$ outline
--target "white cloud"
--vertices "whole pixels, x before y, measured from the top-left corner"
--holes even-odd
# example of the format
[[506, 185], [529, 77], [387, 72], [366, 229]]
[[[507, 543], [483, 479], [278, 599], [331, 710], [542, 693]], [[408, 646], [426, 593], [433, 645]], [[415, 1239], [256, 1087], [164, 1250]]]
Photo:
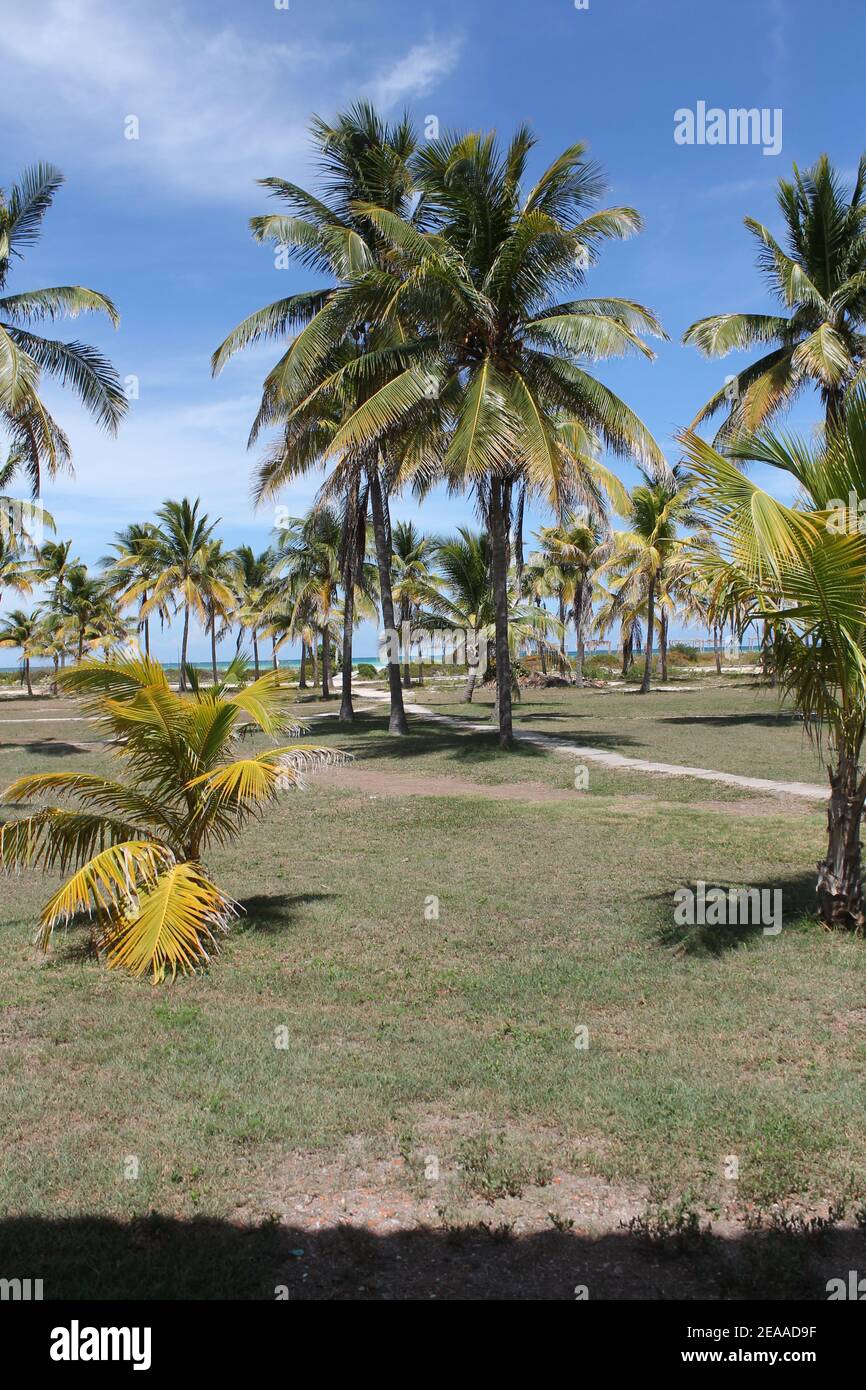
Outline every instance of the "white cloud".
[[460, 40], [455, 37], [441, 42], [430, 41], [413, 46], [408, 53], [372, 82], [368, 89], [375, 104], [387, 110], [406, 98], [425, 96], [433, 89], [439, 79], [449, 75], [456, 67], [461, 47]]
[[[216, 18], [210, 26], [166, 5], [118, 5], [107, 0], [49, 0], [39, 6], [6, 7], [0, 29], [0, 59], [4, 75], [0, 91], [0, 109], [8, 127], [20, 122], [36, 155], [48, 150], [57, 162], [87, 152], [88, 164], [137, 180], [155, 180], [191, 197], [248, 198], [252, 180], [263, 173], [299, 171], [307, 143], [306, 126], [312, 110], [328, 111], [368, 89], [384, 107], [426, 93], [456, 66], [460, 44], [453, 38], [416, 44], [381, 71], [382, 38], [365, 50], [349, 43], [338, 26], [330, 37], [326, 19], [294, 10], [242, 15], [240, 23], [259, 22], [249, 31]], [[124, 138], [124, 120], [131, 114], [139, 119], [139, 140]]]

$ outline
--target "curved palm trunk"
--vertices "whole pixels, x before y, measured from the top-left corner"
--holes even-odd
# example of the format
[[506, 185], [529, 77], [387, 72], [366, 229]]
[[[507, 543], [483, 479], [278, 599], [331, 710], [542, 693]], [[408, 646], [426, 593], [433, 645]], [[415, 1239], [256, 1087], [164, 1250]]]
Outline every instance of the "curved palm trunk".
[[330, 697], [330, 632], [327, 626], [323, 629], [322, 636], [322, 698], [327, 701]]
[[861, 876], [861, 851], [860, 830], [866, 791], [859, 783], [856, 749], [841, 749], [837, 768], [829, 770], [831, 793], [828, 809], [828, 846], [826, 858], [819, 863], [816, 889], [820, 916], [827, 925], [861, 931], [866, 923], [864, 915]]
[[495, 478], [491, 484], [490, 522], [495, 619], [495, 642], [497, 701], [500, 746], [507, 750], [513, 743], [511, 664], [508, 637], [508, 590], [507, 585], [508, 553], [507, 485]]
[[[468, 666], [467, 681], [461, 698], [461, 702], [466, 703], [471, 703], [473, 699], [474, 693], [478, 678], [479, 664], [476, 659], [476, 662]], [[474, 650], [478, 653], [480, 646], [480, 641], [477, 633], [474, 633]]]
[[299, 689], [307, 689], [306, 671], [307, 645], [302, 637], [301, 642], [300, 675], [299, 682]]
[[648, 625], [646, 639], [646, 652], [644, 672], [640, 689], [640, 693], [649, 693], [651, 686], [651, 681], [653, 650], [653, 639], [655, 615], [655, 590], [656, 584], [655, 575], [650, 579], [648, 598]]
[[272, 638], [272, 667], [275, 672], [279, 670], [279, 663], [277, 651], [277, 643], [276, 638]]
[[[380, 585], [380, 592], [383, 626], [392, 638], [396, 633], [394, 608], [391, 581], [391, 552], [385, 518], [385, 503], [378, 469], [374, 466], [369, 469], [369, 488]], [[399, 663], [388, 660], [388, 674], [391, 705], [389, 723], [389, 733], [400, 735], [408, 734], [408, 726], [403, 701]]]

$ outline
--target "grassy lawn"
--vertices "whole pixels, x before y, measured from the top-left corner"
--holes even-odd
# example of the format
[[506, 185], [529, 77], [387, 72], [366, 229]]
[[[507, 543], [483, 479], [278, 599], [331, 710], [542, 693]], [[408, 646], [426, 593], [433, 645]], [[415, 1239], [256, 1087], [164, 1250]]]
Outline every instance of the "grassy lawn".
[[[590, 791], [546, 800], [517, 785], [573, 791], [570, 762], [528, 747], [501, 756], [490, 739], [415, 720], [409, 741], [390, 740], [379, 708], [347, 732], [332, 717], [314, 721], [312, 737], [355, 753], [353, 766], [379, 778], [368, 786], [343, 785], [338, 771], [283, 799], [265, 823], [209, 861], [214, 876], [246, 909], [211, 972], [159, 989], [101, 969], [71, 932], [45, 961], [34, 956], [31, 931], [51, 882], [23, 875], [0, 882], [0, 1078], [0, 1128], [27, 1157], [0, 1170], [0, 1204], [5, 1214], [133, 1221], [148, 1215], [254, 1223], [281, 1218], [288, 1193], [330, 1165], [386, 1163], [391, 1184], [410, 1197], [432, 1197], [448, 1222], [508, 1188], [537, 1190], [546, 1213], [552, 1181], [595, 1180], [724, 1215], [768, 1210], [772, 1203], [860, 1197], [866, 1105], [863, 1089], [866, 944], [821, 930], [808, 916], [825, 821], [820, 807], [753, 800], [727, 787], [592, 768]], [[700, 692], [637, 698], [598, 692], [534, 692], [520, 707], [520, 722], [640, 756], [814, 781], [799, 727], [775, 716], [774, 696], [748, 687], [714, 686]], [[1, 710], [0, 739], [2, 785], [24, 769], [105, 768], [109, 760], [88, 722], [36, 723], [76, 712], [65, 702], [13, 702]], [[672, 894], [698, 880], [782, 888], [786, 925], [780, 936], [674, 927]], [[420, 795], [400, 779], [460, 779], [460, 794]], [[739, 1159], [739, 1181], [722, 1176], [729, 1155]], [[431, 1185], [423, 1166], [432, 1153], [440, 1175]], [[518, 790], [506, 801], [489, 794], [506, 783]], [[588, 1048], [574, 1046], [579, 1027], [588, 1029]]]
[[[726, 679], [705, 675], [671, 683], [668, 689], [658, 687], [647, 696], [616, 689], [563, 690], [556, 688], [525, 691], [514, 707], [515, 729], [555, 736], [558, 740], [634, 757], [780, 780], [826, 782], [821, 763], [805, 736], [802, 721], [786, 710], [777, 693], [747, 677]], [[418, 690], [417, 698], [438, 712], [484, 720], [493, 708], [493, 690], [481, 689], [470, 706], [460, 703], [452, 687]]]

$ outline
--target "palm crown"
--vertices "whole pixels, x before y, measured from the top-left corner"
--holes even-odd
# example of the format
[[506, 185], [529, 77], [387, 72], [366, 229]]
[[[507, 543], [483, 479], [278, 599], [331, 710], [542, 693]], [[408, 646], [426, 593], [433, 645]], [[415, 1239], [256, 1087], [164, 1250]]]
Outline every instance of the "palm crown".
[[760, 347], [765, 352], [715, 392], [693, 421], [693, 428], [729, 405], [720, 438], [730, 437], [740, 429], [753, 430], [785, 407], [809, 384], [818, 386], [829, 423], [840, 416], [846, 392], [865, 378], [866, 358], [866, 155], [861, 157], [850, 196], [825, 155], [812, 168], [802, 171], [795, 166], [793, 180], [780, 180], [776, 199], [786, 227], [786, 250], [765, 226], [749, 217], [744, 223], [758, 243], [758, 265], [785, 314], [725, 313], [698, 320], [683, 337], [708, 357], [724, 357], [729, 351]]
[[272, 671], [245, 688], [229, 694], [228, 681], [243, 673], [236, 667], [221, 684], [201, 690], [195, 681], [191, 699], [172, 691], [160, 663], [145, 659], [86, 662], [58, 678], [65, 690], [80, 697], [129, 774], [126, 782], [84, 773], [49, 773], [19, 778], [4, 794], [6, 802], [17, 803], [57, 796], [72, 802], [70, 807], [49, 806], [0, 827], [0, 865], [7, 870], [35, 866], [71, 876], [42, 908], [39, 942], [47, 949], [55, 926], [85, 914], [95, 916], [108, 966], [124, 966], [138, 975], [150, 970], [156, 980], [205, 962], [237, 909], [211, 880], [201, 862], [209, 846], [229, 842], [284, 789], [299, 785], [303, 767], [334, 757], [327, 750], [304, 744], [281, 745], [237, 758], [239, 736], [251, 727], [270, 735], [300, 733], [289, 708], [290, 696]]
[[28, 169], [6, 198], [0, 192], [0, 414], [19, 463], [28, 476], [34, 495], [39, 494], [43, 469], [51, 476], [71, 463], [69, 439], [48, 412], [39, 395], [41, 373], [46, 372], [74, 390], [100, 426], [114, 432], [129, 405], [112, 364], [96, 349], [78, 341], [67, 343], [44, 337], [32, 331], [32, 324], [91, 311], [103, 312], [115, 327], [119, 320], [115, 307], [104, 294], [76, 285], [7, 293], [6, 286], [13, 261], [39, 238], [43, 219], [63, 181], [59, 171], [46, 163]]

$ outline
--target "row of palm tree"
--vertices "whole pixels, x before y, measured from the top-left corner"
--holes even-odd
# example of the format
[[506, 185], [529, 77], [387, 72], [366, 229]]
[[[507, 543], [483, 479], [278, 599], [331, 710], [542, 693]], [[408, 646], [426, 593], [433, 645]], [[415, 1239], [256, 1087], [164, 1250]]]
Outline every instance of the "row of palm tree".
[[[521, 127], [504, 149], [493, 136], [456, 133], [421, 144], [407, 118], [390, 125], [364, 104], [311, 128], [321, 171], [315, 192], [274, 177], [262, 181], [281, 209], [251, 220], [254, 237], [286, 248], [324, 283], [251, 313], [213, 354], [216, 373], [238, 352], [266, 337], [289, 341], [265, 381], [249, 440], [275, 432], [254, 480], [258, 499], [272, 498], [304, 472], [325, 470], [317, 509], [291, 525], [267, 557], [226, 552], [196, 503], [167, 503], [151, 529], [123, 536], [104, 574], [95, 580], [57, 543], [41, 582], [73, 631], [79, 659], [93, 640], [114, 641], [100, 603], [132, 608], [148, 645], [150, 617], [183, 613], [182, 684], [193, 617], [210, 631], [216, 683], [216, 643], [232, 619], [252, 635], [257, 662], [259, 633], [312, 634], [306, 645], [329, 690], [334, 642], [342, 631], [342, 718], [352, 719], [351, 640], [358, 613], [377, 599], [385, 629], [453, 623], [457, 610], [479, 634], [491, 634], [501, 744], [512, 741], [512, 659], [533, 639], [546, 658], [553, 632], [564, 665], [567, 623], [575, 630], [577, 680], [591, 623], [621, 626], [625, 665], [644, 638], [643, 691], [650, 689], [657, 634], [664, 678], [670, 618], [678, 610], [707, 622], [715, 633], [760, 623], [779, 683], [802, 708], [809, 732], [830, 734], [831, 834], [819, 888], [826, 919], [862, 926], [859, 874], [864, 648], [861, 537], [831, 535], [822, 521], [835, 498], [862, 494], [866, 297], [866, 156], [848, 190], [826, 157], [778, 185], [786, 245], [753, 219], [747, 220], [778, 314], [722, 313], [692, 324], [684, 339], [712, 358], [755, 346], [761, 355], [717, 390], [682, 437], [683, 462], [671, 467], [645, 426], [595, 375], [594, 363], [632, 352], [652, 359], [648, 338], [666, 336], [654, 312], [633, 300], [582, 294], [604, 244], [642, 229], [635, 208], [600, 208], [603, 178], [581, 143], [570, 146], [526, 189], [533, 135]], [[0, 199], [0, 405], [11, 446], [2, 477], [23, 471], [38, 495], [42, 477], [70, 464], [69, 443], [39, 397], [42, 372], [73, 386], [103, 427], [115, 429], [127, 405], [113, 368], [93, 349], [37, 337], [32, 323], [90, 309], [117, 316], [106, 296], [76, 287], [6, 294], [11, 262], [36, 238], [61, 176], [42, 165]], [[439, 483], [472, 497], [482, 526], [438, 547], [433, 572], [431, 544], [391, 523], [391, 500], [406, 489], [422, 498]], [[772, 420], [808, 388], [817, 388], [824, 412], [818, 441], [793, 441], [769, 432]], [[804, 490], [796, 506], [785, 509], [743, 477], [753, 459], [787, 469]], [[405, 651], [388, 662], [392, 732], [407, 732], [403, 695], [412, 667]], [[645, 479], [628, 494], [600, 458], [603, 447], [638, 464]], [[541, 503], [554, 514], [527, 560], [522, 539], [527, 508]], [[8, 588], [31, 582], [7, 537], [0, 572]], [[462, 596], [440, 583], [451, 563], [475, 587]], [[712, 447], [695, 430], [720, 412], [725, 416]], [[625, 518], [624, 530], [611, 526], [611, 510]]]

